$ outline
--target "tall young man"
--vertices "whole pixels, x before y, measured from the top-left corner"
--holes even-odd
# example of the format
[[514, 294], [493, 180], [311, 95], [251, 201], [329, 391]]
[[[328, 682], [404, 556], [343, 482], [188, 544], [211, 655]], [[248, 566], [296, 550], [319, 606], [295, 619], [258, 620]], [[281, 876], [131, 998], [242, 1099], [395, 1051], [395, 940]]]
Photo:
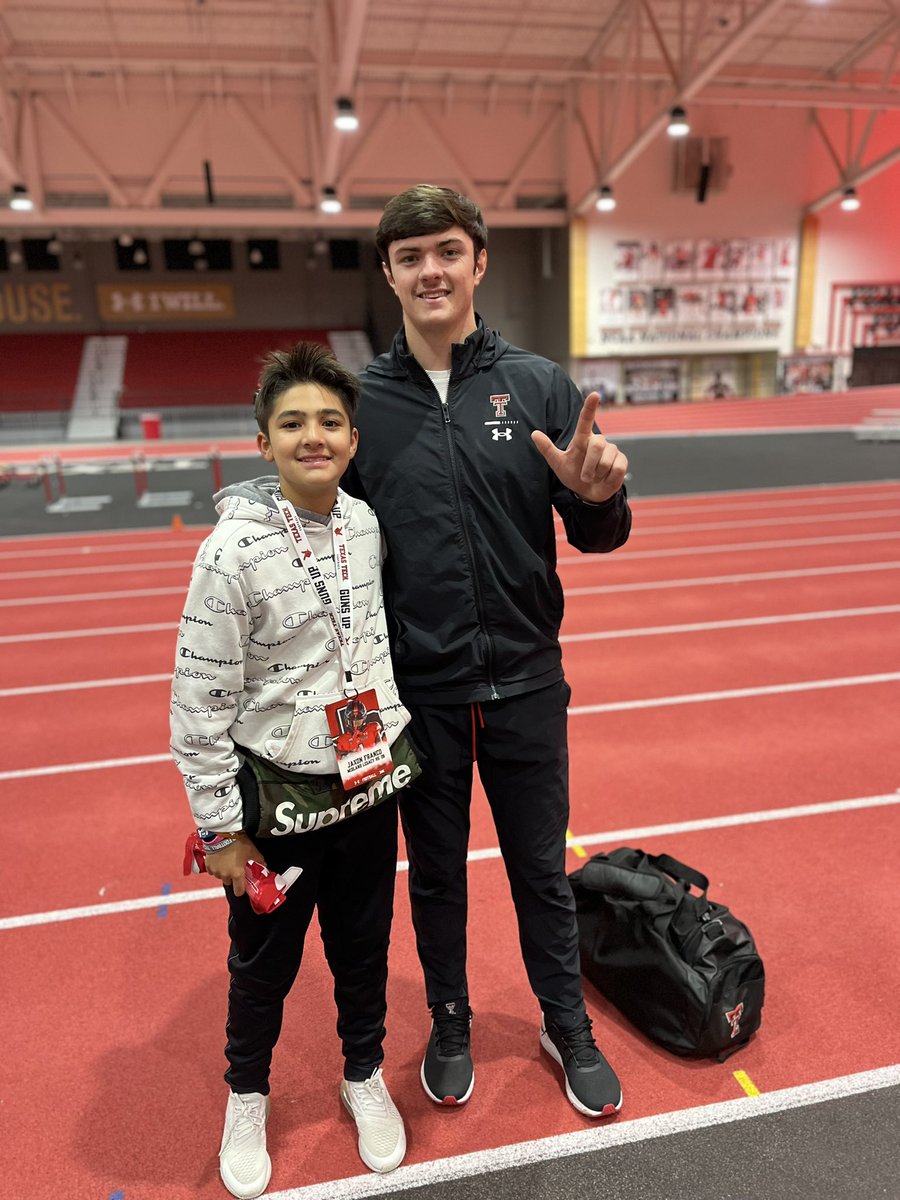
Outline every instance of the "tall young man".
[[420, 1075], [427, 1094], [438, 1104], [464, 1104], [474, 1086], [466, 957], [467, 891], [466, 869], [473, 762], [477, 766], [492, 811], [515, 905], [524, 965], [542, 1011], [541, 1045], [563, 1068], [567, 1095], [578, 1110], [590, 1116], [611, 1115], [623, 1102], [619, 1080], [596, 1046], [582, 994], [574, 904], [565, 869], [565, 835], [568, 819], [566, 708], [570, 692], [563, 675], [558, 635], [564, 600], [555, 569], [554, 508], [563, 520], [569, 542], [580, 551], [609, 552], [627, 540], [631, 518], [623, 486], [628, 460], [593, 429], [597, 395], [584, 400], [558, 365], [504, 342], [474, 311], [474, 294], [487, 268], [486, 231], [478, 206], [452, 190], [421, 184], [390, 200], [375, 236], [387, 280], [400, 302], [404, 321], [391, 349], [363, 371], [359, 450], [345, 486], [366, 496], [383, 526], [389, 546], [385, 575], [397, 682], [412, 716], [411, 735], [426, 759], [418, 784], [406, 789], [402, 817], [409, 855], [412, 916], [433, 1024]]

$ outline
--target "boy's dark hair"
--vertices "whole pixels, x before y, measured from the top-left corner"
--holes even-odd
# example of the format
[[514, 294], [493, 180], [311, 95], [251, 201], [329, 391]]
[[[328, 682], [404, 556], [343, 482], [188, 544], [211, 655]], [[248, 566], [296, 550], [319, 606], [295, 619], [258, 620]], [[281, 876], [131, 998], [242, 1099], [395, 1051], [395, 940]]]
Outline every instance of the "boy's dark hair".
[[376, 249], [383, 263], [389, 267], [389, 245], [401, 239], [439, 233], [453, 226], [460, 226], [472, 239], [476, 259], [487, 244], [487, 231], [481, 211], [473, 201], [451, 189], [428, 184], [418, 184], [393, 197], [385, 206], [375, 237]]
[[301, 341], [288, 350], [271, 351], [264, 360], [254, 401], [254, 414], [261, 433], [268, 434], [268, 423], [277, 400], [286, 391], [298, 384], [312, 383], [328, 389], [339, 397], [353, 426], [361, 392], [361, 385], [356, 375], [340, 363], [329, 348], [318, 342]]

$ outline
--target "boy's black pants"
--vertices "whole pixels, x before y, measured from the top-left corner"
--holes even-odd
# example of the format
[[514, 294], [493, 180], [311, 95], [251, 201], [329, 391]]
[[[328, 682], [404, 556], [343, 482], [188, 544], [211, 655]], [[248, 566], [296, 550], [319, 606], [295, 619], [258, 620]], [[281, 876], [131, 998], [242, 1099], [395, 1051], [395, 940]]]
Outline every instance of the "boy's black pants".
[[[300, 966], [306, 933], [316, 907], [325, 953], [334, 981], [338, 1031], [345, 1059], [344, 1077], [358, 1081], [368, 1078], [383, 1060], [382, 1042], [385, 1034], [387, 959], [397, 861], [397, 802], [395, 797], [339, 823], [310, 833], [258, 840], [268, 868], [279, 872], [292, 865], [302, 866], [302, 873], [288, 891], [284, 903], [271, 914], [254, 914], [247, 896], [235, 897], [232, 888], [225, 889], [230, 909], [229, 930], [231, 941], [226, 1055], [230, 1065], [224, 1076], [233, 1091], [269, 1093], [270, 1059], [281, 1029], [284, 1003]], [[314, 1015], [317, 1022], [330, 1019], [323, 1011]]]
[[[472, 705], [407, 705], [412, 714], [411, 737], [424, 756], [422, 776], [401, 793], [400, 806], [410, 865], [409, 886], [413, 920], [429, 1005], [469, 995], [466, 972], [467, 866], [473, 762], [477, 762], [480, 778], [489, 801], [517, 915], [521, 952], [531, 987], [546, 1015], [568, 1026], [585, 1016], [574, 902], [566, 874], [565, 841], [568, 819], [567, 683], [561, 682], [518, 697]], [[490, 937], [490, 913], [473, 913]]]

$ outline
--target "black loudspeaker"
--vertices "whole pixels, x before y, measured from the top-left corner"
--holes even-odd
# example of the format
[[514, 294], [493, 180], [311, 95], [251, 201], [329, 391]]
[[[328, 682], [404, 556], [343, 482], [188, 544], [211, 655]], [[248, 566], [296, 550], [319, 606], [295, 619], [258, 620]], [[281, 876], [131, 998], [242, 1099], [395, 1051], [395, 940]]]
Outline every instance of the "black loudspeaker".
[[[201, 260], [209, 271], [230, 271], [232, 267], [232, 252], [230, 240], [225, 239], [195, 238], [189, 239], [163, 239], [163, 245], [166, 269], [174, 271], [195, 271], [197, 261]], [[197, 252], [193, 253], [194, 243], [198, 244]]]
[[280, 269], [280, 254], [279, 243], [277, 239], [248, 239], [246, 244], [248, 269], [257, 271], [276, 270]]
[[704, 203], [705, 201], [711, 173], [711, 165], [705, 162], [701, 164], [698, 178], [697, 199], [697, 203]]
[[117, 269], [121, 271], [130, 271], [151, 270], [151, 265], [148, 239], [142, 238], [133, 238], [130, 244], [123, 246], [117, 239], [114, 243]]
[[22, 249], [26, 266], [29, 271], [60, 271], [60, 255], [51, 253], [48, 247], [52, 239], [40, 238], [22, 238]]
[[329, 244], [330, 259], [332, 270], [358, 270], [360, 265], [359, 244], [358, 239], [330, 239]]

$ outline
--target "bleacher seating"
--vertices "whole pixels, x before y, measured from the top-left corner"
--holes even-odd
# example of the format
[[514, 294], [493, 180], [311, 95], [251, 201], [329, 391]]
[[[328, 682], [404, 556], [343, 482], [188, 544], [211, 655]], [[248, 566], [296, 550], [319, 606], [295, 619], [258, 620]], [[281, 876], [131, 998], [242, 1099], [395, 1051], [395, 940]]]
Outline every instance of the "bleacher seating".
[[124, 410], [206, 406], [250, 405], [254, 393], [262, 359], [273, 349], [287, 348], [300, 339], [326, 340], [322, 330], [257, 330], [130, 333], [120, 408]]
[[252, 401], [262, 361], [271, 350], [287, 348], [302, 339], [326, 341], [325, 332], [296, 329], [258, 330], [130, 333], [120, 405], [119, 436], [127, 440], [146, 436], [146, 414], [158, 414], [160, 422], [150, 421], [152, 428], [158, 424], [164, 438], [243, 435], [253, 438], [257, 429], [252, 415]]
[[76, 385], [85, 337], [82, 333], [58, 333], [48, 334], [4, 333], [0, 340], [0, 433], [4, 441], [35, 442], [58, 440], [64, 435], [68, 415]]

